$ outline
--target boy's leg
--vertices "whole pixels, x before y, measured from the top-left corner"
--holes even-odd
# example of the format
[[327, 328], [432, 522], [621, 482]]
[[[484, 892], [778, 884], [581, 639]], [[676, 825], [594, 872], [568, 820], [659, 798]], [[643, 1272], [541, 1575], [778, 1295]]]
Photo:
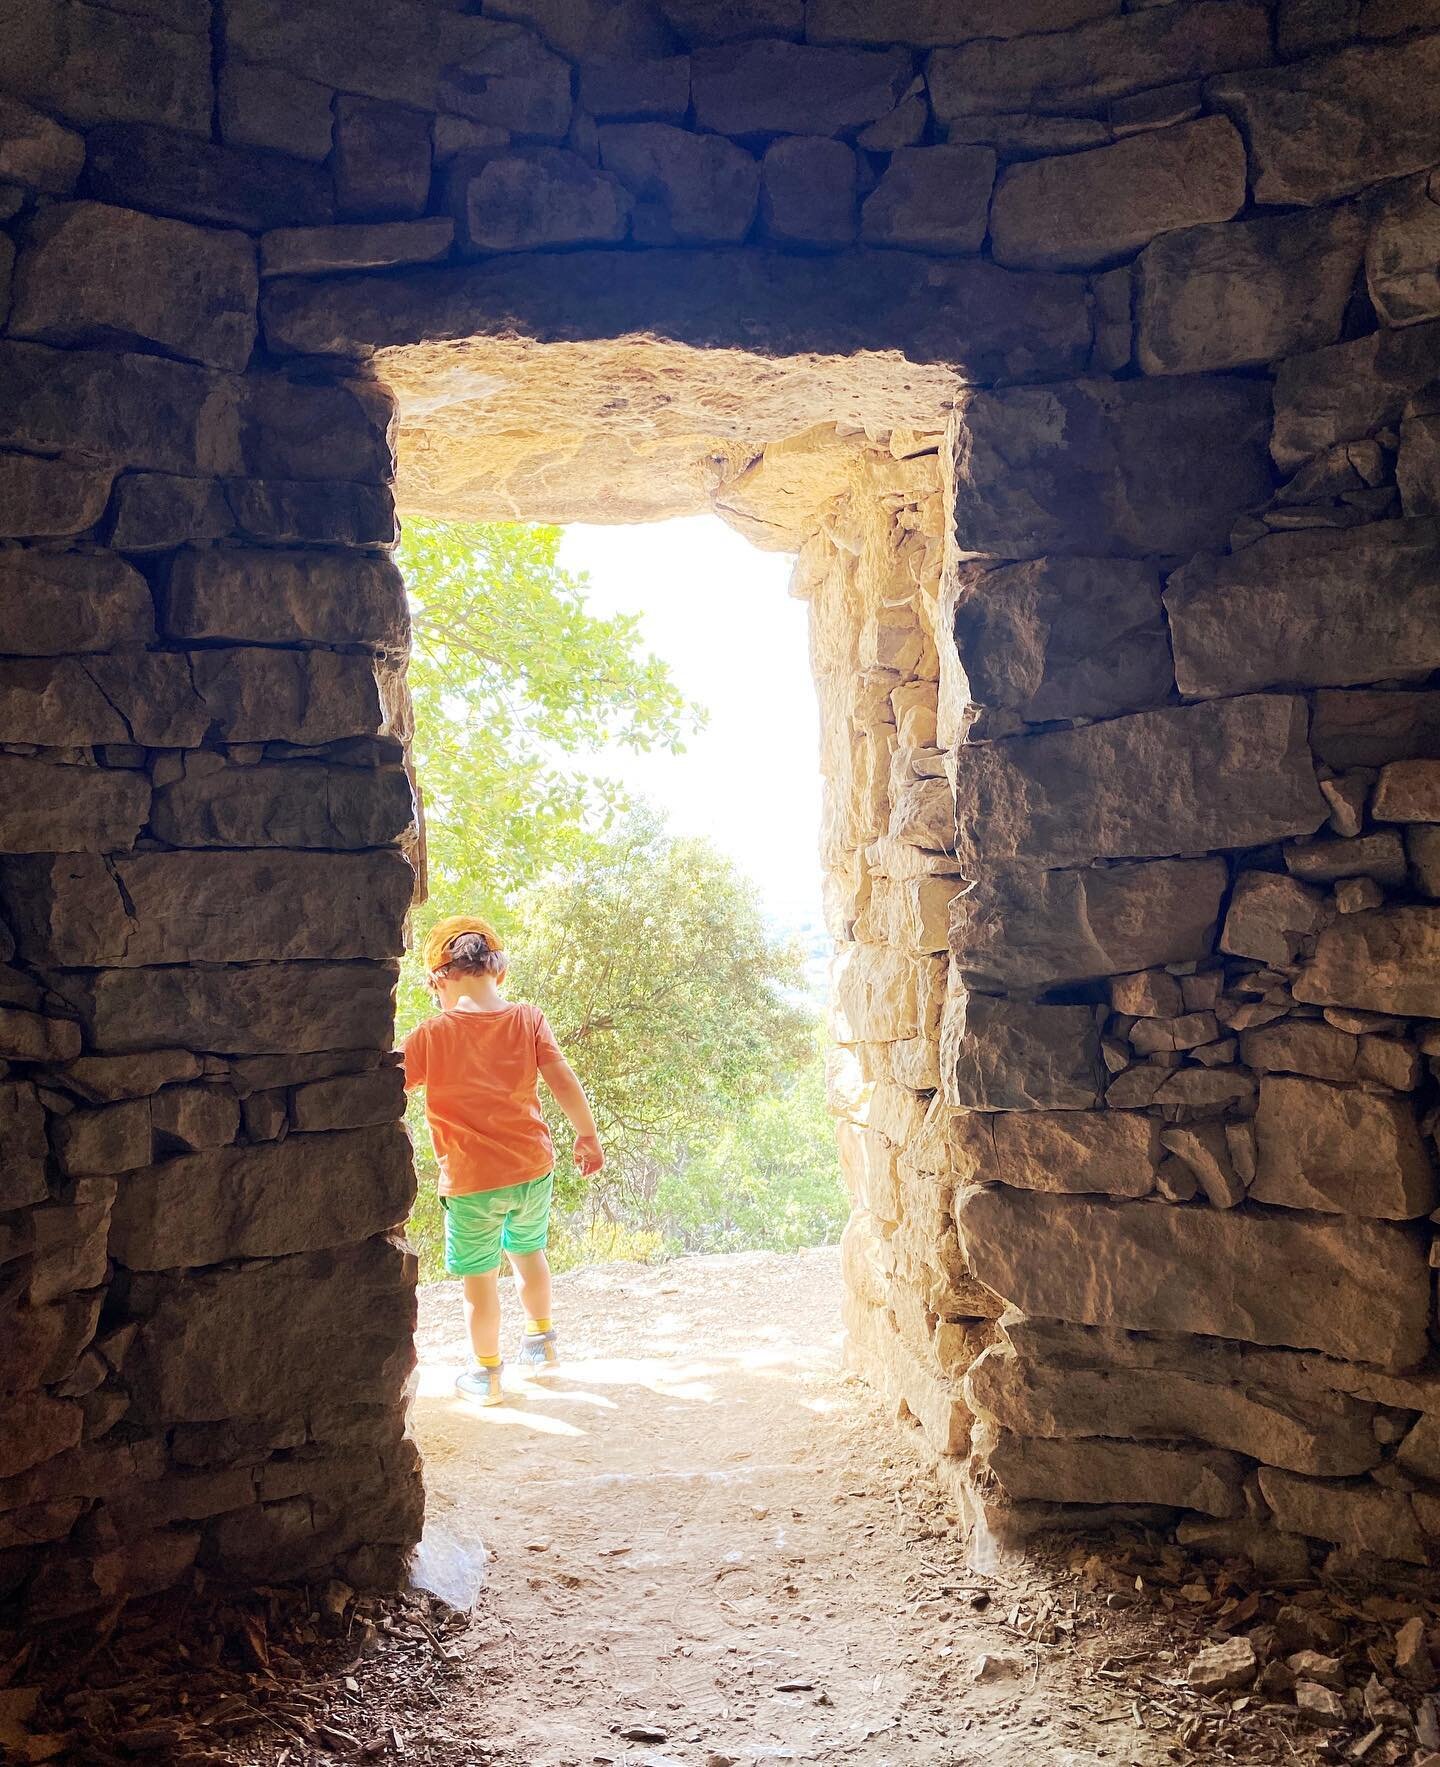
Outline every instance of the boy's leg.
[[552, 1287], [550, 1270], [545, 1250], [525, 1253], [507, 1252], [508, 1257], [516, 1278], [520, 1302], [526, 1317], [528, 1329], [543, 1332], [551, 1328]]
[[546, 1253], [553, 1184], [553, 1173], [520, 1187], [515, 1205], [507, 1215], [501, 1240], [514, 1272], [527, 1322], [526, 1340], [519, 1359], [523, 1368], [535, 1369], [553, 1366], [558, 1359], [551, 1316], [552, 1298], [551, 1274]]
[[460, 1376], [456, 1385], [465, 1396], [496, 1404], [501, 1399], [499, 1338], [501, 1320], [497, 1277], [501, 1260], [500, 1240], [509, 1199], [502, 1192], [484, 1192], [445, 1198], [445, 1265], [448, 1272], [462, 1277], [466, 1322], [477, 1367]]
[[465, 1317], [472, 1347], [476, 1359], [482, 1366], [499, 1364], [501, 1317], [497, 1268], [482, 1274], [464, 1276], [463, 1281]]

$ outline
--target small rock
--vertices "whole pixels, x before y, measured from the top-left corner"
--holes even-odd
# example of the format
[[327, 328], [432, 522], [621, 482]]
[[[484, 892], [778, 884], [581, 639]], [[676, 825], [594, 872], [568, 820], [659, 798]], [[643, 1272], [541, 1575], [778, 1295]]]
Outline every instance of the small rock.
[[1383, 890], [1373, 878], [1351, 878], [1339, 880], [1334, 887], [1335, 904], [1340, 913], [1347, 914], [1361, 912], [1380, 906], [1385, 899]]
[[1366, 1715], [1373, 1721], [1407, 1726], [1410, 1720], [1407, 1708], [1389, 1693], [1373, 1672], [1365, 1687], [1363, 1696]]
[[1440, 1721], [1437, 1717], [1435, 1702], [1427, 1696], [1420, 1701], [1415, 1718], [1415, 1725], [1417, 1740], [1421, 1747], [1430, 1750], [1440, 1750]]
[[1254, 1679], [1259, 1666], [1254, 1646], [1248, 1637], [1234, 1637], [1201, 1650], [1191, 1662], [1187, 1671], [1187, 1683], [1197, 1691], [1210, 1694], [1248, 1686]]
[[1026, 1664], [1022, 1653], [1008, 1651], [982, 1652], [975, 1662], [972, 1674], [973, 1682], [981, 1684], [1017, 1678], [1025, 1674]]
[[1311, 1681], [1338, 1691], [1343, 1691], [1345, 1684], [1344, 1672], [1340, 1659], [1311, 1650], [1299, 1650], [1287, 1658], [1287, 1666], [1297, 1681], [1302, 1680]]
[[1398, 1630], [1395, 1641], [1395, 1662], [1397, 1672], [1414, 1686], [1426, 1690], [1435, 1686], [1435, 1671], [1425, 1633], [1424, 1619], [1417, 1615], [1406, 1621]]
[[1296, 1683], [1295, 1696], [1297, 1711], [1306, 1720], [1317, 1725], [1332, 1726], [1343, 1722], [1346, 1715], [1343, 1703], [1339, 1695], [1332, 1690], [1312, 1681], [1302, 1681]]

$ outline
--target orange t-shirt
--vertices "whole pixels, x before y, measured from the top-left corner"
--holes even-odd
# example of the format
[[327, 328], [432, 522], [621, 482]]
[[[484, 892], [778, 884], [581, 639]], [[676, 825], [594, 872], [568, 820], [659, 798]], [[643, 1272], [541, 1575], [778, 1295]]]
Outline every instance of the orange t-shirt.
[[465, 1195], [529, 1181], [547, 1175], [554, 1166], [554, 1147], [539, 1104], [537, 1078], [540, 1067], [563, 1059], [543, 1013], [533, 1005], [513, 1002], [499, 1011], [447, 1010], [422, 1023], [403, 1042], [405, 1089], [424, 1087], [426, 1113], [440, 1169], [440, 1195]]

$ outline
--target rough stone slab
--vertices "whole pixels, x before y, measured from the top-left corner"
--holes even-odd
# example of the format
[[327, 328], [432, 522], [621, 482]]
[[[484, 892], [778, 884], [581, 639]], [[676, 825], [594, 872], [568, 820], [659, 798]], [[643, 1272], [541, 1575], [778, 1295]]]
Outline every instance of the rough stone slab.
[[858, 163], [854, 152], [846, 142], [821, 137], [787, 136], [770, 143], [763, 158], [760, 202], [762, 227], [767, 239], [823, 249], [838, 249], [854, 242], [857, 229]]
[[1406, 846], [1409, 862], [1413, 868], [1416, 884], [1421, 893], [1431, 897], [1440, 897], [1440, 829], [1429, 826], [1412, 826], [1406, 830]]
[[[389, 485], [358, 484], [348, 481], [265, 479], [228, 479], [220, 487], [231, 518], [226, 528], [237, 536], [275, 544], [320, 543], [328, 547], [392, 548], [400, 538], [393, 492]], [[181, 533], [177, 542], [193, 536]]]
[[199, 696], [217, 731], [232, 743], [282, 740], [314, 747], [346, 738], [381, 734], [384, 721], [374, 669], [370, 658], [322, 651], [302, 652], [240, 648], [188, 653]]
[[414, 820], [412, 788], [399, 767], [373, 769], [324, 766], [302, 762], [250, 767], [224, 764], [214, 767], [193, 757], [184, 778], [156, 791], [151, 825], [157, 837], [179, 847], [303, 847], [342, 848], [383, 846], [399, 838]]
[[62, 1170], [68, 1177], [119, 1174], [147, 1165], [153, 1156], [149, 1100], [142, 1098], [111, 1104], [92, 1110], [75, 1110], [57, 1121], [54, 1131], [55, 1154]]
[[1393, 677], [1422, 678], [1440, 665], [1440, 519], [1371, 523], [1349, 530], [1316, 530], [1271, 535], [1233, 555], [1200, 557], [1172, 576], [1164, 596], [1174, 646], [1176, 677], [1182, 693], [1203, 696], [1238, 693], [1275, 684], [1337, 686]]
[[1405, 854], [1398, 830], [1384, 829], [1344, 839], [1319, 838], [1287, 844], [1284, 856], [1287, 869], [1294, 875], [1311, 882], [1324, 883], [1347, 878], [1370, 877], [1382, 883], [1403, 884], [1406, 876]]
[[164, 625], [168, 635], [183, 640], [218, 640], [262, 644], [369, 644], [401, 652], [408, 640], [409, 622], [403, 581], [396, 565], [388, 558], [317, 551], [268, 550], [217, 549], [181, 551], [172, 564], [167, 583]]
[[[4, 648], [10, 655], [51, 656], [108, 650], [129, 645], [143, 645], [154, 640], [154, 611], [149, 587], [141, 575], [110, 552], [56, 552], [12, 549], [0, 552], [0, 626]], [[3, 466], [0, 462], [0, 500], [3, 496]]]
[[892, 154], [887, 168], [863, 205], [861, 231], [865, 243], [879, 247], [896, 247], [942, 254], [978, 253], [986, 235], [996, 164], [994, 150], [983, 146], [947, 145], [903, 148]]
[[228, 146], [266, 149], [300, 159], [319, 163], [328, 158], [333, 146], [333, 90], [323, 85], [276, 69], [254, 67], [232, 56], [227, 58], [220, 71], [217, 107], [221, 138]]
[[1136, 348], [1141, 371], [1152, 376], [1219, 371], [1258, 364], [1332, 344], [1338, 339], [1366, 241], [1368, 215], [1359, 204], [1313, 212], [1190, 228], [1155, 241], [1139, 257]]
[[1400, 446], [1396, 461], [1396, 478], [1405, 514], [1411, 517], [1440, 516], [1440, 387], [1433, 387], [1409, 402], [1400, 433]]
[[996, 712], [1029, 722], [1110, 716], [1165, 700], [1174, 685], [1169, 646], [1155, 567], [1139, 561], [1050, 557], [991, 569], [985, 564], [960, 564], [942, 603], [956, 647], [968, 703], [958, 711], [974, 740], [988, 735]]
[[84, 165], [84, 137], [16, 99], [0, 94], [0, 180], [58, 198], [70, 195]]
[[102, 516], [109, 498], [112, 473], [108, 468], [91, 468], [33, 455], [0, 453], [0, 528], [6, 538], [46, 539], [79, 535], [92, 527]]
[[587, 60], [580, 69], [579, 98], [581, 109], [598, 121], [662, 120], [680, 123], [689, 108], [690, 62], [685, 54]]
[[169, 1048], [178, 1042], [211, 1054], [296, 1054], [362, 1045], [389, 1048], [393, 1027], [394, 968], [386, 965], [303, 962], [206, 969], [179, 967], [104, 971], [67, 978], [64, 991], [81, 1013], [91, 1048], [106, 1054]]
[[934, 113], [944, 124], [988, 112], [1088, 111], [1125, 94], [1234, 69], [1263, 66], [1271, 60], [1269, 19], [1263, 8], [1243, 0], [1200, 0], [1180, 8], [1158, 6], [1010, 41], [991, 39], [952, 49], [940, 48], [929, 59], [928, 76]]
[[1119, 12], [1119, 0], [1003, 0], [997, 4], [982, 0], [896, 0], [880, 9], [869, 0], [809, 0], [804, 21], [807, 40], [818, 43], [880, 44], [905, 43], [927, 48], [964, 43], [979, 38], [1008, 38], [1064, 30]]
[[283, 227], [327, 225], [335, 219], [332, 183], [325, 169], [304, 160], [218, 144], [144, 124], [112, 124], [91, 130], [87, 138], [87, 162], [82, 191], [101, 202], [180, 220], [259, 233]]
[[1219, 1517], [1233, 1516], [1240, 1511], [1243, 1463], [1233, 1455], [1218, 1451], [1098, 1439], [1029, 1438], [991, 1427], [974, 1460], [1012, 1499], [1084, 1504], [1141, 1503], [1188, 1509]]
[[124, 473], [116, 480], [110, 543], [118, 552], [139, 553], [168, 550], [185, 543], [225, 538], [232, 533], [234, 521], [221, 484], [215, 480], [149, 472]]
[[1303, 1348], [1395, 1369], [1411, 1367], [1426, 1355], [1430, 1281], [1424, 1246], [1407, 1227], [1349, 1218], [1176, 1207], [1159, 1201], [1117, 1202], [1054, 1196], [997, 1188], [961, 1191], [955, 1216], [964, 1252], [977, 1278], [1028, 1315], [1136, 1330], [1191, 1333]]
[[146, 820], [151, 796], [149, 779], [143, 772], [57, 764], [37, 758], [0, 754], [0, 853], [128, 852]]
[[1142, 1113], [1116, 1110], [1023, 1111], [989, 1113], [962, 1110], [950, 1119], [947, 1143], [950, 1162], [946, 1175], [959, 1183], [1002, 1183], [1019, 1189], [1061, 1194], [1095, 1194], [1138, 1199], [1154, 1189], [1154, 1171], [1161, 1154], [1158, 1122]]
[[290, 1099], [290, 1121], [293, 1131], [309, 1132], [371, 1127], [398, 1121], [405, 1113], [404, 1077], [402, 1068], [386, 1065], [365, 1073], [320, 1080], [296, 1088]]
[[856, 934], [860, 940], [894, 945], [909, 951], [932, 953], [947, 950], [950, 905], [960, 887], [959, 880], [941, 876], [896, 880], [876, 876], [872, 882], [869, 900], [862, 914], [856, 920]]
[[915, 959], [891, 947], [853, 944], [839, 946], [831, 968], [832, 1008], [837, 1042], [882, 1042], [914, 1036], [919, 1028]]
[[1246, 870], [1237, 874], [1219, 947], [1227, 954], [1257, 959], [1273, 967], [1283, 968], [1293, 963], [1307, 939], [1311, 939], [1332, 919], [1332, 907], [1324, 894], [1289, 875]]
[[1400, 1040], [1375, 1036], [1356, 1036], [1317, 1020], [1286, 1019], [1242, 1033], [1240, 1050], [1245, 1064], [1262, 1072], [1283, 1071], [1325, 1080], [1378, 1084], [1410, 1091], [1420, 1080], [1420, 1062], [1413, 1048]]
[[212, 88], [208, 33], [169, 27], [172, 21], [89, 4], [63, 4], [63, 0], [30, 0], [10, 27], [4, 78], [6, 88], [79, 124], [102, 124], [116, 118], [165, 124], [195, 134], [209, 133]]
[[867, 124], [890, 112], [903, 96], [914, 72], [912, 55], [897, 47], [880, 50], [819, 47], [771, 40], [699, 48], [692, 57], [691, 86], [696, 126], [732, 137], [774, 133], [831, 135]]
[[683, 43], [692, 45], [721, 43], [761, 37], [797, 40], [805, 34], [805, 0], [660, 0], [660, 11]]
[[603, 126], [599, 131], [600, 162], [645, 209], [649, 229], [659, 226], [677, 243], [695, 245], [743, 241], [755, 216], [760, 186], [760, 162], [734, 143], [713, 135], [699, 135], [666, 123], [642, 122]]
[[1259, 1487], [1279, 1526], [1286, 1531], [1322, 1539], [1383, 1558], [1424, 1565], [1429, 1558], [1407, 1494], [1402, 1491], [1386, 1490], [1371, 1484], [1336, 1485], [1269, 1468], [1259, 1470]]
[[962, 395], [947, 455], [955, 497], [955, 536], [961, 550], [1006, 558], [1034, 558], [1048, 553], [1095, 556], [1193, 552], [1225, 542], [1238, 512], [1267, 503], [1270, 495], [1268, 387], [1258, 381], [1219, 377], [1177, 378], [1160, 381], [1090, 381]]
[[941, 1032], [941, 1064], [947, 1104], [977, 1111], [1090, 1110], [1100, 1102], [1101, 1075], [1098, 1033], [1089, 1007], [1036, 1005], [957, 991], [948, 997]]
[[20, 1209], [45, 1200], [47, 1196], [46, 1161], [49, 1152], [46, 1134], [46, 1116], [33, 1087], [26, 1082], [0, 1080], [0, 1210]]
[[36, 1392], [11, 1396], [7, 1400], [0, 1429], [0, 1477], [12, 1478], [78, 1445], [83, 1428], [84, 1413], [78, 1404]]
[[1366, 248], [1366, 278], [1369, 295], [1383, 326], [1401, 327], [1440, 317], [1440, 173], [1430, 172], [1388, 193]]
[[1360, 439], [1399, 423], [1409, 398], [1440, 374], [1440, 323], [1439, 319], [1400, 330], [1380, 329], [1358, 339], [1287, 359], [1277, 367], [1275, 383], [1275, 423], [1271, 446], [1276, 465], [1288, 473], [1312, 456], [1340, 442]]
[[231, 1089], [218, 1085], [171, 1085], [161, 1089], [149, 1101], [155, 1159], [179, 1152], [191, 1152], [228, 1146], [236, 1140], [240, 1125], [240, 1104]]
[[108, 862], [89, 855], [13, 860], [0, 865], [0, 896], [22, 952], [39, 964], [75, 968], [310, 958], [389, 958], [401, 949], [403, 923], [414, 893], [414, 873], [400, 852], [298, 853], [274, 850], [266, 852], [144, 853]]
[[1413, 1219], [1426, 1214], [1440, 1201], [1430, 1159], [1421, 1138], [1415, 1108], [1408, 1100], [1306, 1078], [1269, 1074], [1262, 1078], [1256, 1117], [1259, 1165], [1249, 1193], [1254, 1202], [1392, 1220]]
[[100, 344], [124, 349], [151, 346], [200, 364], [223, 369], [243, 369], [253, 349], [257, 328], [258, 278], [254, 243], [241, 233], [194, 226], [96, 202], [58, 203], [42, 211], [27, 230], [17, 266], [9, 330], [13, 336], [64, 345]]
[[632, 203], [628, 193], [616, 177], [596, 169], [577, 154], [558, 148], [537, 148], [524, 153], [485, 158], [475, 176], [457, 180], [456, 200], [462, 243], [476, 252], [522, 252], [538, 248], [616, 243], [626, 237]]
[[996, 188], [991, 214], [992, 247], [996, 261], [1015, 268], [1082, 268], [1129, 256], [1163, 232], [1229, 220], [1244, 204], [1246, 191], [1245, 149], [1238, 134], [1226, 118], [1206, 117], [1171, 128], [1145, 132], [1091, 151], [1017, 163], [1004, 172]]
[[244, 475], [263, 480], [349, 481], [389, 488], [395, 472], [394, 432], [398, 414], [394, 395], [378, 382], [363, 380], [310, 382], [280, 374], [250, 374], [242, 381], [245, 427]]
[[447, 257], [454, 237], [454, 221], [446, 216], [425, 219], [305, 228], [281, 228], [262, 235], [260, 243], [260, 273], [264, 276], [329, 274], [433, 262]]
[[1440, 693], [1419, 691], [1362, 692], [1322, 691], [1315, 695], [1310, 742], [1318, 760], [1338, 768], [1381, 766], [1389, 762], [1415, 757], [1440, 758]]
[[1340, 917], [1320, 935], [1314, 955], [1292, 986], [1295, 999], [1308, 1003], [1349, 1007], [1390, 1014], [1440, 1018], [1440, 908], [1425, 906], [1394, 906]]
[[338, 96], [335, 105], [335, 148], [332, 161], [337, 209], [341, 215], [372, 221], [414, 219], [424, 212], [430, 193], [432, 163], [431, 118], [415, 109], [348, 94]]
[[1435, 142], [1440, 136], [1440, 36], [1429, 36], [1395, 46], [1369, 45], [1343, 49], [1334, 55], [1210, 82], [1206, 92], [1211, 103], [1237, 119], [1249, 144], [1253, 198], [1263, 204], [1311, 204], [1346, 195], [1378, 181], [1424, 170], [1435, 162]]
[[359, 1242], [406, 1220], [416, 1187], [408, 1138], [398, 1123], [388, 1129], [372, 1127], [322, 1136], [296, 1135], [273, 1145], [215, 1150], [183, 1156], [131, 1174], [121, 1187], [111, 1225], [110, 1253], [121, 1264], [137, 1271], [200, 1267], [240, 1257], [270, 1257]]
[[1314, 831], [1326, 817], [1306, 742], [1305, 701], [1290, 695], [1251, 696], [1136, 714], [1076, 729], [1021, 737], [1007, 742], [960, 747], [952, 756], [958, 831], [955, 857], [969, 876], [998, 860], [1060, 867], [1098, 857], [1120, 858], [1205, 852], [1210, 849], [1254, 845]]

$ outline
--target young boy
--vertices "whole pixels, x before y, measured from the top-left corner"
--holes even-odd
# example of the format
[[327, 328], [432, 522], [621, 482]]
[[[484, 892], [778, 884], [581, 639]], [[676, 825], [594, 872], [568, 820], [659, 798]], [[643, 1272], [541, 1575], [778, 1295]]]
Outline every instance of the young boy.
[[538, 1007], [505, 1000], [499, 991], [508, 963], [495, 929], [481, 919], [459, 916], [438, 922], [422, 948], [429, 987], [442, 1010], [413, 1031], [403, 1044], [405, 1087], [424, 1088], [426, 1113], [440, 1169], [439, 1190], [445, 1215], [444, 1255], [446, 1271], [463, 1277], [466, 1317], [477, 1366], [457, 1378], [458, 1391], [489, 1406], [502, 1401], [498, 1273], [503, 1249], [514, 1271], [527, 1324], [519, 1359], [523, 1369], [545, 1370], [559, 1360], [551, 1316], [551, 1279], [546, 1253], [555, 1151], [538, 1099], [537, 1076], [543, 1078], [576, 1132], [574, 1160], [585, 1177], [602, 1170], [604, 1159], [588, 1100]]

